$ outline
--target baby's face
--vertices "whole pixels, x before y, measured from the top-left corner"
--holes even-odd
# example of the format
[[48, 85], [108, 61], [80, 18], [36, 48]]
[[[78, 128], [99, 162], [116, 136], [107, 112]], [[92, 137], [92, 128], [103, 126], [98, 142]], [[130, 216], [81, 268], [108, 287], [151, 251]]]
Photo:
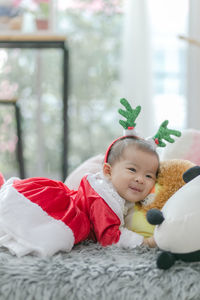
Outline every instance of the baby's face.
[[140, 201], [144, 199], [150, 192], [154, 185], [156, 180], [156, 176], [159, 165], [158, 158], [153, 154], [142, 150], [130, 144], [124, 151], [122, 158], [111, 167], [110, 168], [110, 174], [108, 176], [119, 195], [127, 201], [135, 203]]

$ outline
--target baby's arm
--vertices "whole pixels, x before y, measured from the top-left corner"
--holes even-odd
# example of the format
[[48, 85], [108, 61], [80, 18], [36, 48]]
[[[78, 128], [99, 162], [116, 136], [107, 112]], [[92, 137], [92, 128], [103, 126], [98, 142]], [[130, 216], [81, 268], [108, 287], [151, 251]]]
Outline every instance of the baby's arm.
[[121, 223], [119, 218], [103, 200], [100, 198], [93, 203], [90, 209], [90, 217], [97, 240], [102, 246], [106, 246], [114, 244], [119, 247], [126, 248], [134, 248], [142, 244], [144, 239], [142, 236], [121, 226]]
[[146, 238], [145, 239], [144, 238], [143, 245], [146, 245], [150, 247], [150, 248], [154, 248], [158, 246], [157, 245], [153, 236], [152, 237]]

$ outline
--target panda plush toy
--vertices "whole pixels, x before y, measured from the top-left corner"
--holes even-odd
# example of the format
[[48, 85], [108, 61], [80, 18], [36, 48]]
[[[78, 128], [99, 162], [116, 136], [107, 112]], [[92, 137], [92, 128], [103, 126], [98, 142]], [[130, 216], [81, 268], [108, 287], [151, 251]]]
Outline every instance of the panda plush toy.
[[183, 175], [183, 180], [187, 183], [170, 197], [161, 210], [155, 209], [150, 209], [147, 213], [147, 219], [149, 223], [156, 226], [154, 232], [154, 237], [157, 245], [162, 251], [157, 258], [157, 267], [161, 269], [167, 269], [171, 267], [176, 260], [182, 260], [187, 262], [200, 261], [200, 166], [195, 166], [187, 170]]

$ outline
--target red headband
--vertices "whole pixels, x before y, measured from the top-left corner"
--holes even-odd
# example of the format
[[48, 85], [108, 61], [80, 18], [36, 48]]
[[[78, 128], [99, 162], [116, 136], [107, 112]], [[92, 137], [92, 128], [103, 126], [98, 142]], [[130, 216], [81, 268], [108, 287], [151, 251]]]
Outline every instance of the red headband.
[[141, 139], [143, 139], [139, 137], [134, 135], [125, 135], [127, 136], [122, 136], [118, 138], [111, 143], [107, 149], [106, 153], [105, 154], [104, 163], [107, 163], [108, 162], [108, 158], [110, 151], [112, 147], [115, 143], [116, 142], [119, 140], [122, 140], [128, 138]]

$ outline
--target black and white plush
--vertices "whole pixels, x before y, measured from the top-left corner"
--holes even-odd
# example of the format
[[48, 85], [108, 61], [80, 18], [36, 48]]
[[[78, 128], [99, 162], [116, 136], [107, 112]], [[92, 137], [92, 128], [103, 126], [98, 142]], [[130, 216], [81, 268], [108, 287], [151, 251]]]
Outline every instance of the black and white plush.
[[187, 262], [200, 261], [200, 166], [195, 166], [186, 171], [183, 175], [183, 180], [187, 183], [173, 195], [168, 200], [161, 210], [156, 209], [152, 209], [147, 212], [147, 219], [150, 224], [157, 225], [155, 228], [154, 235], [155, 240], [158, 246], [162, 251], [157, 258], [157, 266], [161, 269], [167, 269], [171, 267], [176, 260], [182, 260]]

